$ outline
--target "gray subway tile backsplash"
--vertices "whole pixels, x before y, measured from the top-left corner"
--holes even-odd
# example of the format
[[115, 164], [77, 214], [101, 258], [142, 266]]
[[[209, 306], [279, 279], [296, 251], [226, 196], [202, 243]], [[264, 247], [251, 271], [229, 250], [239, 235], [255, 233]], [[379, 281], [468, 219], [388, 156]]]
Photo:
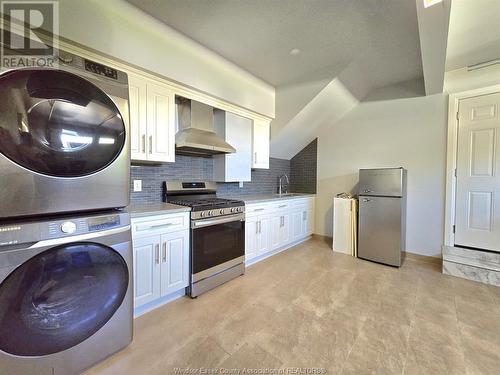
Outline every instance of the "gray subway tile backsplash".
[[[176, 162], [157, 165], [132, 165], [131, 170], [131, 203], [152, 203], [162, 201], [163, 187], [163, 181], [209, 181], [213, 180], [213, 159], [178, 155], [176, 155]], [[270, 169], [264, 169], [252, 170], [251, 176], [252, 182], [244, 182], [242, 189], [239, 187], [239, 183], [217, 183], [218, 196], [224, 196], [245, 195], [268, 194], [277, 192], [278, 186], [278, 177], [284, 173], [290, 174], [290, 160], [270, 158]], [[133, 182], [136, 178], [142, 180], [142, 192], [133, 192]]]
[[317, 187], [317, 138], [308, 145], [293, 157], [290, 161], [290, 170], [291, 174], [290, 178], [291, 184], [291, 191], [299, 193], [310, 193], [315, 194]]

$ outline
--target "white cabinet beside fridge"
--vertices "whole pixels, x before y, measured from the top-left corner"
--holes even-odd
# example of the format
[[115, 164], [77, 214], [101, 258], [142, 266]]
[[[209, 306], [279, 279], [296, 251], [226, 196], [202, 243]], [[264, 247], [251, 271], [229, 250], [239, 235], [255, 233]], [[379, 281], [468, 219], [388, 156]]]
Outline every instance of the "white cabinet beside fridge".
[[312, 235], [314, 222], [314, 197], [306, 197], [298, 199], [282, 199], [261, 203], [246, 203], [246, 243], [245, 256], [247, 264], [250, 264], [296, 244], [302, 241]]

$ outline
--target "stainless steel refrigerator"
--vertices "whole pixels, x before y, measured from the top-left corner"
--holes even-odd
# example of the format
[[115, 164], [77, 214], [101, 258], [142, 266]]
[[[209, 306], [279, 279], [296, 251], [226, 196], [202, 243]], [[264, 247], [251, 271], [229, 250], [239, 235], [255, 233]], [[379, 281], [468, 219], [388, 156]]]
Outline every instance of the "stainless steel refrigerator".
[[359, 174], [359, 227], [358, 257], [377, 262], [398, 267], [402, 265], [405, 253], [406, 231], [406, 178], [407, 174], [405, 168], [384, 168], [382, 169], [360, 169]]

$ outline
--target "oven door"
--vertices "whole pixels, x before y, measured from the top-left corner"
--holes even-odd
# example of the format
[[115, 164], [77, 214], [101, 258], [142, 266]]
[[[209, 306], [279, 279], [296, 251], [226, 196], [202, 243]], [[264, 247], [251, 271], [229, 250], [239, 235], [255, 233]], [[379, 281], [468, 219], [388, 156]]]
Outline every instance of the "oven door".
[[191, 238], [191, 262], [192, 282], [196, 282], [244, 261], [245, 245], [245, 218], [244, 214], [218, 218], [192, 221]]

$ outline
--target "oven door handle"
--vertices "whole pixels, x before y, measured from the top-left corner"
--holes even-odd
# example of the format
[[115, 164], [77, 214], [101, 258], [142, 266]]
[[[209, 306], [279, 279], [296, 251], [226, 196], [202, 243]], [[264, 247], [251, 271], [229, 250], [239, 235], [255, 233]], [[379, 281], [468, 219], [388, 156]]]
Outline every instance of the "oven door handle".
[[216, 225], [226, 223], [240, 221], [244, 221], [245, 219], [245, 215], [243, 214], [240, 214], [236, 215], [231, 215], [230, 217], [226, 217], [214, 219], [197, 220], [193, 220], [192, 222], [192, 226], [194, 229], [203, 227]]

